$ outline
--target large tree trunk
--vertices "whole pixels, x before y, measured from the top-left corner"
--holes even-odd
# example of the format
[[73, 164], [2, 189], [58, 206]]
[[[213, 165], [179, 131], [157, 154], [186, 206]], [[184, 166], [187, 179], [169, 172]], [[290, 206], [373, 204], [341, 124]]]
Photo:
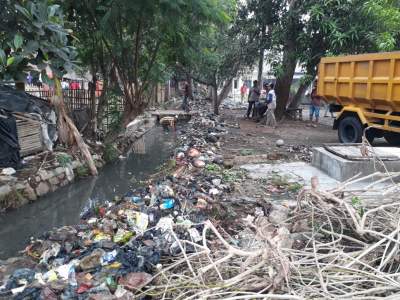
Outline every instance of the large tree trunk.
[[281, 119], [285, 112], [290, 94], [290, 90], [297, 63], [297, 39], [302, 31], [302, 27], [300, 24], [300, 18], [297, 9], [302, 6], [302, 2], [293, 0], [289, 2], [284, 39], [283, 44], [283, 50], [282, 69], [278, 74], [275, 88], [277, 97], [277, 101], [276, 118]]
[[260, 50], [259, 56], [258, 71], [258, 86], [261, 91], [263, 83], [262, 81], [263, 79], [263, 74], [264, 56], [264, 48], [263, 48], [261, 49]]
[[[107, 77], [104, 77], [103, 80], [103, 86], [101, 94], [99, 98], [99, 100], [97, 110], [97, 124], [98, 128], [100, 123], [101, 124], [102, 123], [105, 106], [107, 105], [107, 99], [108, 83], [109, 81]], [[100, 124], [100, 129], [102, 126]]]
[[171, 95], [170, 81], [169, 79], [165, 85], [165, 92], [163, 101], [166, 102], [170, 99]]
[[283, 69], [281, 74], [277, 77], [276, 81], [276, 85], [275, 89], [277, 97], [277, 101], [276, 118], [281, 119], [285, 112], [287, 103], [290, 95], [290, 90], [296, 66], [297, 61], [295, 53], [291, 49], [287, 49], [284, 53], [283, 64]]

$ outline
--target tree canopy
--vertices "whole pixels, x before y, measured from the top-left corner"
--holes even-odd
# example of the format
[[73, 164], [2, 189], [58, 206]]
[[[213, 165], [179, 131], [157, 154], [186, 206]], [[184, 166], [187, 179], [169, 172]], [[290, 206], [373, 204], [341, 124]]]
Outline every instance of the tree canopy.
[[43, 71], [47, 68], [51, 68], [53, 72], [60, 74], [73, 69], [76, 55], [75, 49], [69, 43], [71, 31], [66, 29], [62, 10], [60, 6], [44, 0], [38, 1], [17, 1], [5, 0], [2, 8], [0, 12], [0, 17], [2, 21], [0, 24], [0, 78], [4, 80], [9, 80], [24, 81], [28, 71], [35, 73]]
[[253, 68], [258, 63], [260, 71], [265, 57], [273, 67], [277, 81], [278, 115], [282, 114], [288, 104], [293, 77], [296, 66], [301, 66], [307, 74], [304, 78], [297, 94], [301, 93], [316, 74], [318, 62], [322, 56], [396, 50], [400, 45], [400, 5], [398, 0], [246, 0], [173, 0], [139, 1], [123, 0], [118, 1], [98, 0], [75, 1], [71, 0], [5, 0], [0, 15], [3, 21], [0, 25], [0, 78], [8, 80], [24, 80], [27, 71], [39, 72], [49, 68], [60, 75], [76, 66], [90, 71], [93, 76], [93, 83], [100, 77], [105, 83], [105, 89], [114, 88], [124, 97], [124, 119], [126, 123], [142, 111], [148, 103], [149, 92], [156, 83], [163, 82], [179, 71], [188, 77], [213, 88], [214, 112], [218, 114], [218, 106], [226, 95], [233, 78], [247, 68]]

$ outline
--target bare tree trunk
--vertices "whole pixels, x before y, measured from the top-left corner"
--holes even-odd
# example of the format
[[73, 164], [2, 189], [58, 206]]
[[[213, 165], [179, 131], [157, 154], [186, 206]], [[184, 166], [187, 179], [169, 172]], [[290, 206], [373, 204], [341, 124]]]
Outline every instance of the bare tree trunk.
[[233, 79], [229, 79], [231, 80], [227, 80], [224, 85], [221, 92], [218, 96], [218, 106], [220, 106], [222, 102], [222, 101], [228, 97], [230, 92], [231, 92], [232, 88]]
[[104, 77], [103, 80], [103, 86], [99, 100], [97, 110], [97, 126], [102, 122], [104, 111], [104, 109], [107, 103], [107, 93], [109, 85], [108, 83], [109, 81], [107, 77]]
[[192, 79], [190, 75], [190, 72], [188, 72], [186, 76], [186, 80], [188, 84], [189, 88], [189, 98], [192, 99], [193, 99], [193, 83]]
[[212, 100], [213, 98], [213, 90], [212, 86], [207, 86], [207, 99], [208, 99]]
[[219, 115], [219, 111], [218, 94], [218, 88], [216, 82], [212, 87], [212, 93], [213, 107], [213, 111], [215, 115]]
[[21, 81], [19, 81], [15, 83], [15, 86], [16, 90], [23, 91], [25, 91], [25, 83]]
[[91, 154], [88, 147], [82, 137], [75, 125], [67, 113], [64, 102], [63, 97], [60, 81], [56, 77], [55, 82], [56, 94], [51, 99], [51, 101], [58, 113], [58, 125], [59, 137], [61, 142], [69, 146], [74, 146], [76, 145], [81, 152], [87, 163], [90, 171], [93, 176], [97, 176], [98, 173]]
[[264, 56], [264, 48], [260, 49], [259, 57], [258, 70], [258, 86], [261, 91], [262, 87], [263, 81], [262, 83], [263, 78], [263, 74]]
[[170, 80], [168, 80], [168, 81], [165, 85], [165, 91], [164, 102], [168, 101], [170, 98], [171, 93], [170, 84]]
[[301, 104], [301, 102], [302, 98], [306, 91], [310, 83], [306, 81], [302, 82], [301, 82], [299, 87], [298, 87], [297, 91], [289, 105], [290, 108], [298, 108]]
[[95, 138], [97, 129], [97, 105], [96, 96], [97, 82], [96, 69], [95, 71], [93, 67], [92, 69], [92, 77], [93, 75], [92, 81], [90, 85], [90, 91], [91, 111], [90, 128], [90, 132], [91, 136]]
[[294, 52], [288, 50], [284, 52], [284, 56], [282, 66], [283, 66], [282, 75], [278, 76], [276, 81], [276, 85], [275, 89], [277, 97], [277, 101], [276, 118], [281, 119], [285, 112], [287, 103], [290, 95], [290, 90], [296, 66], [297, 60]]

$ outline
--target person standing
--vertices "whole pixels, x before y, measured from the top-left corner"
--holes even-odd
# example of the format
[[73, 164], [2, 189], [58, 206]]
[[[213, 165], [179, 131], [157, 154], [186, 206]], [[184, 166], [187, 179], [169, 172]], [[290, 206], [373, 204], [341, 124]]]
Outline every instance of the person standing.
[[270, 83], [268, 87], [267, 101], [267, 105], [268, 105], [266, 116], [267, 114], [267, 125], [272, 127], [275, 129], [277, 124], [275, 115], [276, 103], [276, 94], [274, 88], [274, 84], [272, 83]]
[[317, 123], [319, 122], [320, 110], [321, 102], [321, 98], [317, 93], [317, 87], [316, 89], [317, 82], [315, 82], [311, 95], [310, 117], [310, 122], [313, 122], [313, 118], [315, 115], [315, 122]]
[[254, 108], [255, 104], [259, 99], [261, 93], [259, 88], [258, 87], [258, 81], [256, 80], [253, 81], [253, 86], [250, 90], [248, 97], [248, 107], [246, 115], [247, 118], [250, 118], [250, 112], [252, 115], [253, 118], [254, 116]]
[[243, 83], [243, 84], [240, 89], [241, 97], [241, 102], [244, 102], [245, 96], [247, 93], [248, 88], [247, 87], [246, 83]]

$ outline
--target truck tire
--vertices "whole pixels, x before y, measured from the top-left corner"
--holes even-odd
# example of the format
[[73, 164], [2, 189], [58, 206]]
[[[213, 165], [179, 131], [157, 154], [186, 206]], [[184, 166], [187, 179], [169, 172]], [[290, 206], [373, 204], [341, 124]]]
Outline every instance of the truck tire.
[[400, 134], [395, 132], [385, 132], [384, 135], [385, 140], [391, 145], [394, 146], [400, 146]]
[[342, 143], [361, 143], [363, 134], [363, 127], [358, 118], [354, 116], [348, 116], [344, 118], [339, 122], [338, 131], [339, 141]]

